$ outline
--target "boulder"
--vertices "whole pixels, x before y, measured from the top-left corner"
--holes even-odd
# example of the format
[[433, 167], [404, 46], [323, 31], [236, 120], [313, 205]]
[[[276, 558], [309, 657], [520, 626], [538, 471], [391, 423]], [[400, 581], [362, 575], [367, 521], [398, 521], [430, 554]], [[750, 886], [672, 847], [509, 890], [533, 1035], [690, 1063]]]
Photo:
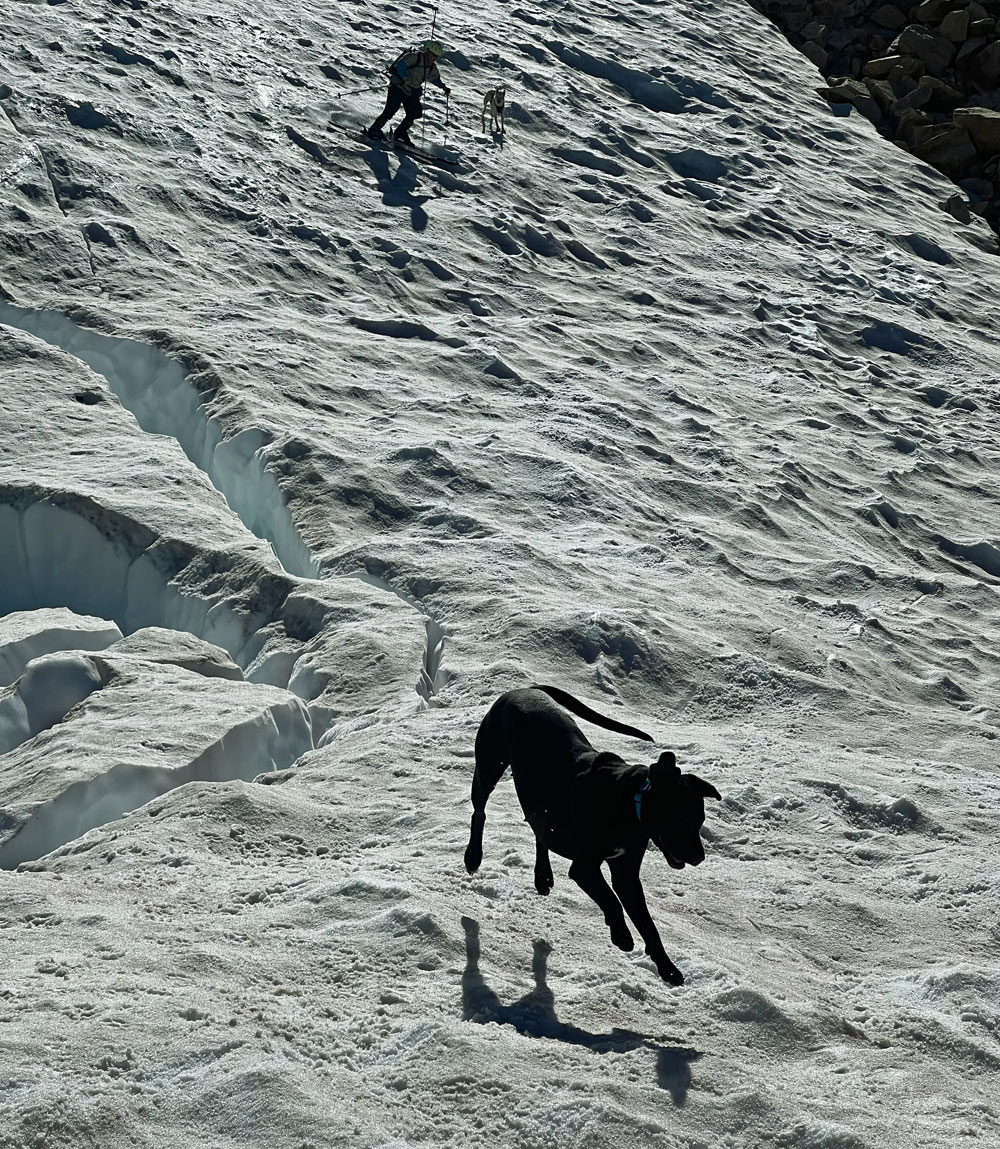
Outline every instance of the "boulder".
[[995, 188], [991, 181], [980, 178], [970, 178], [958, 181], [958, 185], [969, 197], [971, 203], [979, 203], [989, 201], [995, 197]]
[[939, 206], [959, 222], [963, 224], [968, 225], [971, 221], [971, 214], [967, 203], [961, 194], [955, 193], [946, 200], [941, 202]]
[[890, 83], [897, 85], [903, 83], [905, 79], [913, 82], [906, 90], [912, 90], [920, 76], [924, 74], [924, 62], [914, 56], [901, 56], [899, 61], [890, 72], [888, 78]]
[[903, 56], [915, 57], [922, 62], [926, 71], [936, 76], [941, 75], [956, 56], [956, 46], [945, 37], [935, 32], [917, 25], [910, 24], [900, 33], [890, 47], [890, 52]]
[[918, 131], [925, 129], [933, 124], [928, 113], [912, 108], [906, 108], [899, 114], [894, 139], [898, 141], [903, 141], [910, 147], [914, 146]]
[[819, 44], [812, 41], [808, 41], [802, 45], [801, 51], [804, 55], [811, 60], [818, 69], [822, 72], [826, 69], [829, 59], [828, 53]]
[[897, 95], [893, 88], [886, 81], [868, 78], [863, 81], [869, 93], [884, 112], [888, 111], [891, 105], [895, 102]]
[[864, 68], [864, 75], [876, 79], [886, 79], [891, 72], [901, 62], [901, 56], [894, 54], [876, 58], [868, 61]]
[[968, 73], [969, 80], [985, 93], [1000, 87], [1000, 42], [993, 41], [973, 57]]
[[927, 98], [919, 105], [932, 112], [952, 112], [954, 108], [963, 102], [965, 98], [962, 92], [940, 79], [925, 75], [918, 81], [918, 87], [927, 93]]
[[919, 83], [912, 91], [895, 100], [892, 104], [890, 110], [894, 116], [900, 117], [910, 110], [922, 109], [930, 101], [932, 94], [929, 88]]
[[978, 153], [970, 135], [966, 129], [956, 125], [935, 124], [924, 127], [918, 127], [913, 130], [912, 149], [914, 153], [946, 175], [963, 177], [978, 159]]
[[953, 43], [964, 43], [968, 37], [970, 21], [967, 10], [955, 10], [946, 15], [939, 26], [938, 30], [941, 35]]
[[992, 156], [1000, 154], [1000, 113], [988, 109], [972, 107], [959, 109], [954, 112], [954, 123], [967, 132], [981, 155]]
[[832, 103], [851, 103], [863, 116], [876, 123], [882, 120], [882, 112], [879, 106], [872, 98], [865, 84], [856, 79], [846, 79], [835, 85], [819, 89], [819, 94]]
[[894, 4], [884, 4], [874, 12], [873, 17], [876, 24], [891, 30], [901, 29], [907, 22], [907, 17], [903, 11]]
[[960, 6], [959, 0], [923, 0], [913, 11], [914, 18], [924, 25], [937, 25], [948, 12]]
[[965, 71], [970, 67], [972, 58], [987, 45], [988, 41], [986, 37], [977, 36], [969, 39], [959, 48], [955, 60], [955, 66], [958, 71]]

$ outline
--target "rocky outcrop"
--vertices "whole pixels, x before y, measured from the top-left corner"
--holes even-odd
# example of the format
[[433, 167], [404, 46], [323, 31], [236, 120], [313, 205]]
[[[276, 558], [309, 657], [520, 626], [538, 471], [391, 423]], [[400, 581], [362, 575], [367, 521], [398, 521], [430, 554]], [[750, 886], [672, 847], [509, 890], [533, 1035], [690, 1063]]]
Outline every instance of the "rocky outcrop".
[[818, 92], [833, 104], [850, 105], [874, 123], [882, 134], [953, 179], [962, 191], [941, 205], [965, 221], [972, 213], [982, 216], [1000, 234], [1000, 38], [1000, 0], [926, 0], [910, 5], [871, 0], [752, 0], [824, 74], [829, 82]]

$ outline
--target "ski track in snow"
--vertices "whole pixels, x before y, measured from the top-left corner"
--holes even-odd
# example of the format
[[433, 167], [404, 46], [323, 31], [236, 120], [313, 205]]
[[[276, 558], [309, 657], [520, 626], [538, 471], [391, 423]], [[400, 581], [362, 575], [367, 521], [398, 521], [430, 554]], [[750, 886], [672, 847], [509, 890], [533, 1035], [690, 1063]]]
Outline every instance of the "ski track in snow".
[[[255, 9], [190, 1], [93, 8], [0, 2], [7, 68], [0, 97], [0, 362], [11, 421], [0, 448], [0, 602], [10, 634], [0, 698], [0, 831], [34, 834], [2, 856], [0, 907], [0, 1149], [112, 1146], [416, 1149], [425, 1146], [934, 1149], [1000, 1142], [996, 811], [1000, 594], [995, 236], [940, 211], [949, 183], [815, 96], [822, 77], [748, 6], [589, 1], [437, 11], [453, 100], [429, 95], [424, 141], [462, 155], [454, 173], [358, 144], [328, 126], [369, 122], [382, 94], [359, 92], [400, 42], [425, 34], [432, 10], [365, 3]], [[613, 949], [599, 913], [558, 867], [551, 896], [533, 894], [531, 840], [508, 779], [490, 799], [482, 870], [462, 870], [475, 724], [501, 689], [548, 680], [653, 733], [724, 794], [707, 812], [705, 866], [675, 874], [651, 856], [643, 871], [651, 911], [687, 984], [666, 988], [646, 958]], [[508, 83], [506, 136], [480, 131], [481, 92]], [[21, 611], [64, 607], [118, 624], [61, 616], [35, 623]], [[588, 728], [596, 744], [632, 757], [634, 742]], [[419, 661], [418, 707], [401, 705]]]

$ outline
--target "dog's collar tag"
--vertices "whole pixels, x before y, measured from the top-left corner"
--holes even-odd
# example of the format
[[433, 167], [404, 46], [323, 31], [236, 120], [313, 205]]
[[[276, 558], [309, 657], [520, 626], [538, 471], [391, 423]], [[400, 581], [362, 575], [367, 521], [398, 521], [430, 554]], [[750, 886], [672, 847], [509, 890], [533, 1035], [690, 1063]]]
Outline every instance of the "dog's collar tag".
[[646, 779], [634, 796], [635, 806], [637, 818], [641, 824], [641, 815], [642, 797], [645, 791], [649, 789], [650, 785], [649, 779]]

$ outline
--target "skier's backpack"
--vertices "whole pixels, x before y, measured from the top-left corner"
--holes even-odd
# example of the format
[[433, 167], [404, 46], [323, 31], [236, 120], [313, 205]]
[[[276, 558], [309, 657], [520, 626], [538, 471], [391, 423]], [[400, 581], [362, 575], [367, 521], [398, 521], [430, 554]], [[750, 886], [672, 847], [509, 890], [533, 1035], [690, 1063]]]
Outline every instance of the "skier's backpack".
[[407, 57], [416, 52], [415, 47], [409, 47], [404, 50], [386, 67], [385, 72], [389, 77], [397, 77], [401, 79], [406, 75], [407, 68], [404, 62]]

